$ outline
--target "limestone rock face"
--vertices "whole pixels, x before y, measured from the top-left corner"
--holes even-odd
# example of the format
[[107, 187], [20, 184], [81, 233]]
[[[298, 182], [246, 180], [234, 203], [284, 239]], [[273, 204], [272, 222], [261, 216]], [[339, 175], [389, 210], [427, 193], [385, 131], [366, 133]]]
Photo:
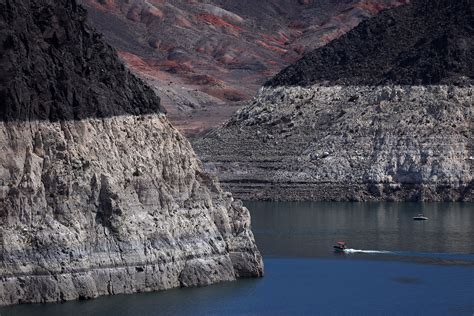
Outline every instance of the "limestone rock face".
[[474, 183], [473, 87], [433, 86], [325, 86], [316, 85], [306, 88], [294, 87], [263, 88], [251, 103], [238, 112], [227, 124], [195, 142], [195, 149], [200, 155], [208, 170], [219, 175], [222, 185], [239, 197], [247, 199], [362, 201], [377, 200], [400, 201], [404, 200], [427, 201], [471, 201], [474, 197], [473, 191]]
[[238, 277], [253, 277], [263, 275], [262, 259], [251, 232], [249, 212], [243, 205], [221, 190], [216, 180], [204, 172], [189, 143], [168, 121], [153, 91], [126, 71], [113, 50], [101, 41], [100, 36], [85, 24], [84, 11], [72, 0], [0, 0], [1, 100], [0, 115], [0, 304], [50, 302], [97, 297], [101, 295], [151, 291], [183, 286], [197, 286], [232, 280]]

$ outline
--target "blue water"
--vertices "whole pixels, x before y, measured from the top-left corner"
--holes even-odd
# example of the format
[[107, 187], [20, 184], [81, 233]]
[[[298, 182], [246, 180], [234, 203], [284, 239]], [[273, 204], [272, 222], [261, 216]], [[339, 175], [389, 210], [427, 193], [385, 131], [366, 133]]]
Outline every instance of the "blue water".
[[[2, 316], [13, 315], [181, 315], [470, 315], [474, 315], [474, 204], [417, 204], [403, 203], [393, 204], [375, 203], [369, 204], [333, 203], [288, 203], [254, 202], [248, 204], [252, 211], [254, 230], [257, 242], [265, 258], [265, 278], [241, 280], [202, 288], [172, 290], [163, 292], [103, 297], [95, 300], [42, 305], [26, 305], [2, 308], [0, 312]], [[334, 254], [331, 248], [333, 241], [344, 239], [352, 250], [342, 254]], [[425, 222], [414, 222], [411, 217], [422, 211], [431, 219]]]

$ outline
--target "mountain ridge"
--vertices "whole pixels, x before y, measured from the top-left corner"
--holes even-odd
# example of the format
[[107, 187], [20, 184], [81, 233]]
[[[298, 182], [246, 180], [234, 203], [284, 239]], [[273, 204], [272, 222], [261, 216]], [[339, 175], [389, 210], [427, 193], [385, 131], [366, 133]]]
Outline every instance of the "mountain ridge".
[[[358, 25], [354, 30], [323, 47], [305, 55], [302, 59], [282, 71], [266, 83], [265, 86], [296, 85], [308, 86], [314, 83], [352, 85], [380, 85], [387, 84], [410, 85], [435, 84], [471, 84], [474, 80], [474, 53], [472, 37], [474, 30], [474, 3], [469, 0], [462, 0], [448, 3], [444, 0], [416, 1], [392, 10], [384, 11], [377, 16]], [[427, 11], [431, 14], [422, 14]]]

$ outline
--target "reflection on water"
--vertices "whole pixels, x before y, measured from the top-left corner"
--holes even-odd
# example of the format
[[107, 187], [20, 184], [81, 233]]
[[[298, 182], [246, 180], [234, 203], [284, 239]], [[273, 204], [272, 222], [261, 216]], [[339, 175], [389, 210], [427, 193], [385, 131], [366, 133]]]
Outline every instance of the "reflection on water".
[[[295, 203], [285, 202], [245, 202], [251, 211], [253, 228], [257, 243], [264, 255], [282, 257], [333, 257], [332, 246], [336, 240], [346, 240], [348, 248], [354, 249], [353, 253], [388, 252], [401, 256], [427, 257], [436, 258], [436, 252], [444, 259], [473, 260], [474, 248], [474, 203], [330, 203], [308, 202]], [[429, 221], [414, 221], [413, 217], [421, 213], [428, 217]]]

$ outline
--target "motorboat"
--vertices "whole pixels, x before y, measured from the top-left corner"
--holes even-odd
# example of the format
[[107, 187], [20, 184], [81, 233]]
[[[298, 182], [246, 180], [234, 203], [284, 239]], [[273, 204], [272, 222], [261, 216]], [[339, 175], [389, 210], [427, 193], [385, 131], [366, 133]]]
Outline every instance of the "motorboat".
[[418, 214], [417, 216], [413, 217], [413, 220], [421, 221], [428, 220], [428, 217], [427, 217], [422, 214]]
[[341, 241], [338, 241], [333, 247], [335, 252], [344, 252], [345, 248], [346, 250], [346, 246], [345, 242]]

